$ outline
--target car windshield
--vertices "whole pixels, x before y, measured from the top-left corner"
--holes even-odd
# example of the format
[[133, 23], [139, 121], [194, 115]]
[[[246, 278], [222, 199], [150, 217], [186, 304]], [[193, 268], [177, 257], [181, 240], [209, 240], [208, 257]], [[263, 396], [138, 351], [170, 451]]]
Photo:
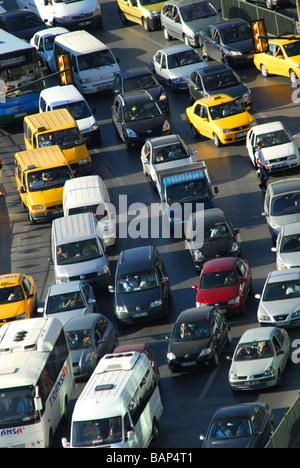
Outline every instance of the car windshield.
[[211, 75], [208, 76], [206, 75], [202, 77], [204, 86], [207, 91], [212, 91], [230, 87], [235, 86], [241, 83], [241, 79], [234, 72], [229, 70], [221, 73], [215, 73]]
[[57, 247], [57, 265], [64, 265], [83, 262], [91, 260], [102, 257], [103, 253], [101, 248], [96, 239], [91, 239], [87, 240], [69, 243]]
[[168, 186], [166, 190], [166, 196], [168, 204], [171, 204], [176, 202], [180, 203], [189, 202], [205, 202], [211, 200], [211, 194], [206, 181], [207, 180], [201, 179], [202, 180], [188, 181], [177, 184]]
[[54, 45], [55, 35], [51, 35], [44, 38], [44, 46], [46, 51], [50, 51], [53, 50]]
[[49, 296], [47, 301], [46, 312], [47, 315], [52, 314], [78, 309], [81, 309], [85, 307], [85, 303], [81, 292], [78, 291], [71, 292], [62, 294], [54, 295]]
[[185, 341], [194, 340], [205, 339], [211, 336], [208, 320], [194, 320], [196, 321], [180, 322], [176, 323], [172, 336], [172, 341]]
[[10, 32], [14, 32], [21, 31], [27, 29], [33, 28], [39, 26], [43, 26], [45, 25], [43, 21], [36, 15], [29, 13], [27, 14], [14, 16], [10, 18], [7, 18], [7, 22], [9, 27]]
[[[19, 430], [26, 431], [23, 426], [37, 423], [40, 419], [39, 412], [35, 410], [34, 403], [34, 394], [35, 390], [33, 385], [11, 388], [0, 388], [0, 428], [5, 430], [9, 433], [13, 433], [13, 431]], [[16, 429], [8, 430], [8, 428], [20, 428]], [[48, 375], [48, 379], [52, 378]], [[44, 370], [42, 373], [44, 377]]]
[[172, 69], [192, 64], [197, 63], [203, 62], [202, 58], [198, 55], [196, 51], [192, 50], [188, 50], [186, 51], [180, 52], [170, 55], [167, 57], [168, 63], [168, 69]]
[[205, 273], [202, 274], [200, 283], [199, 288], [203, 290], [221, 288], [229, 286], [237, 285], [237, 278], [236, 274], [234, 270], [230, 269], [231, 270], [227, 270]]
[[126, 106], [125, 109], [125, 121], [128, 122], [133, 121], [137, 121], [149, 119], [161, 116], [163, 114], [158, 106], [154, 101], [152, 101], [141, 104]]
[[232, 101], [226, 102], [221, 104], [209, 107], [209, 110], [212, 120], [216, 120], [232, 116], [246, 112], [244, 108], [238, 101], [234, 100]]
[[148, 89], [160, 86], [156, 79], [153, 75], [149, 73], [141, 76], [124, 79], [124, 92], [129, 92], [137, 90]]
[[16, 285], [18, 286], [5, 287], [0, 289], [0, 305], [7, 304], [9, 304], [13, 302], [17, 302], [22, 301], [25, 299], [23, 291], [20, 285]]
[[190, 157], [190, 153], [186, 147], [180, 142], [174, 144], [160, 147], [153, 147], [153, 158], [152, 160], [153, 164], [158, 164], [163, 163], [170, 162], [181, 159], [186, 159]]
[[95, 68], [99, 68], [101, 67], [115, 64], [115, 60], [111, 52], [107, 49], [101, 50], [86, 54], [79, 55], [77, 58], [78, 64], [79, 71], [83, 71]]
[[291, 214], [296, 213], [300, 213], [300, 192], [293, 192], [282, 195], [276, 196], [272, 199], [271, 206], [270, 214], [273, 216], [278, 216]]
[[184, 21], [189, 21], [196, 20], [202, 18], [206, 18], [212, 16], [216, 16], [216, 12], [212, 6], [207, 2], [196, 2], [192, 4], [181, 8], [180, 9], [181, 15]]
[[253, 38], [252, 30], [249, 24], [248, 23], [246, 24], [242, 24], [236, 25], [227, 29], [226, 30], [222, 29], [219, 30], [222, 40], [224, 44], [229, 44], [246, 40], [251, 39]]
[[288, 57], [290, 57], [300, 55], [300, 41], [296, 41], [285, 45], [283, 47]]
[[299, 234], [295, 234], [284, 236], [281, 241], [279, 249], [280, 252], [283, 253], [297, 252], [300, 251], [300, 232]]
[[212, 241], [220, 239], [228, 238], [232, 238], [232, 233], [228, 226], [226, 222], [220, 222], [209, 225], [205, 224], [204, 233], [204, 240], [207, 241]]
[[72, 428], [72, 447], [82, 447], [107, 445], [113, 443], [119, 443], [122, 439], [122, 429], [121, 416], [85, 421], [74, 421]]
[[272, 358], [274, 355], [274, 350], [271, 341], [267, 340], [268, 341], [258, 341], [247, 343], [241, 343], [238, 345], [234, 355], [234, 361], [245, 361], [263, 359], [268, 358]]
[[63, 187], [66, 181], [72, 178], [72, 175], [69, 168], [66, 165], [61, 167], [51, 167], [46, 170], [30, 172], [27, 173], [27, 187], [29, 192], [42, 191], [56, 188]]
[[61, 109], [63, 108], [67, 108], [75, 120], [77, 120], [90, 117], [91, 116], [91, 112], [85, 101], [78, 101], [76, 102], [71, 102], [53, 106], [53, 110]]
[[74, 147], [83, 145], [84, 141], [77, 127], [68, 128], [67, 129], [44, 133], [38, 135], [38, 147], [50, 146], [55, 145], [59, 145], [62, 150], [69, 149]]
[[92, 345], [92, 333], [91, 329], [81, 329], [83, 330], [79, 330], [65, 331], [65, 333], [70, 350], [81, 349], [90, 348]]
[[266, 285], [263, 293], [262, 300], [263, 302], [291, 299], [300, 297], [300, 280], [288, 280], [290, 281], [271, 282]]
[[224, 420], [214, 421], [209, 431], [207, 438], [208, 440], [217, 439], [226, 439], [246, 437], [250, 437], [252, 434], [252, 430], [250, 422], [248, 419], [236, 419], [238, 418], [228, 419]]
[[147, 270], [145, 271], [139, 272], [131, 274], [118, 275], [117, 279], [116, 292], [120, 294], [126, 293], [131, 293], [150, 289], [158, 287], [159, 283], [155, 270]]
[[264, 134], [257, 136], [256, 141], [256, 145], [258, 142], [262, 142], [264, 147], [270, 147], [288, 143], [292, 140], [291, 139], [285, 130], [281, 130], [268, 132]]

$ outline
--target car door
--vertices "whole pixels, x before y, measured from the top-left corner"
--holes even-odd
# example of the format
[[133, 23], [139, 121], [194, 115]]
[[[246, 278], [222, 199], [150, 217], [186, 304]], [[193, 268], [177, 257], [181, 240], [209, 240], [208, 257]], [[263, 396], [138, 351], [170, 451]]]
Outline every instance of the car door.
[[199, 133], [200, 134], [206, 137], [211, 138], [212, 138], [212, 132], [211, 125], [209, 121], [209, 117], [207, 107], [203, 105], [199, 104], [196, 103], [196, 104], [193, 110], [193, 116], [192, 123]]
[[153, 71], [156, 76], [158, 76], [159, 79], [164, 79], [164, 76], [162, 75], [161, 66], [162, 59], [163, 53], [160, 51], [158, 51], [154, 56], [152, 62]]
[[239, 280], [240, 286], [240, 294], [243, 298], [243, 301], [246, 301], [247, 297], [249, 293], [250, 281], [249, 274], [245, 263], [241, 260], [237, 261], [236, 269]]
[[211, 58], [218, 60], [217, 56], [221, 55], [216, 53], [217, 38], [219, 38], [218, 34], [219, 34], [217, 30], [212, 26], [207, 27], [201, 34], [201, 40], [203, 47], [203, 55], [205, 55], [205, 53]]
[[180, 39], [182, 39], [183, 31], [180, 13], [179, 10], [180, 9], [176, 6], [174, 6], [173, 9], [173, 14], [172, 18], [170, 22], [170, 35], [175, 38]]
[[195, 101], [204, 97], [202, 81], [200, 76], [198, 72], [195, 70], [196, 71], [192, 72], [187, 81], [188, 83], [189, 92], [191, 100]]
[[36, 297], [35, 288], [34, 286], [28, 277], [24, 276], [22, 282], [22, 286], [25, 292], [25, 296], [26, 312], [30, 311], [29, 312], [31, 317], [33, 313], [36, 305]]

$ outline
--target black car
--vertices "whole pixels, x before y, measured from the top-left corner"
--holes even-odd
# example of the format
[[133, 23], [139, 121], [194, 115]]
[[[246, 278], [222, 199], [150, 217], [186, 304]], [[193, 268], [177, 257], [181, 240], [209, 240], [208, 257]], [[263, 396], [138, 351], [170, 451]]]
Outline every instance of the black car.
[[132, 91], [147, 90], [152, 97], [157, 103], [163, 112], [167, 113], [169, 110], [169, 104], [167, 95], [163, 87], [159, 83], [156, 78], [147, 67], [138, 68], [129, 70], [122, 73], [118, 73], [115, 77], [113, 84], [113, 91], [115, 95]]
[[196, 269], [200, 270], [205, 262], [212, 259], [220, 257], [237, 256], [241, 255], [240, 245], [237, 236], [240, 229], [235, 229], [225, 213], [219, 208], [210, 209], [196, 212], [191, 215], [188, 221], [185, 232], [187, 248], [189, 249]]
[[230, 20], [224, 21], [209, 26], [204, 30], [199, 32], [199, 40], [202, 50], [202, 56], [205, 58], [209, 58], [220, 61], [228, 65], [239, 64], [253, 62], [253, 58], [255, 51], [254, 46], [252, 29], [248, 22], [241, 19], [234, 19]]
[[222, 312], [214, 306], [203, 306], [203, 307], [188, 309], [182, 312], [177, 319], [170, 337], [166, 337], [169, 341], [167, 356], [167, 361], [169, 368], [172, 372], [181, 372], [194, 370], [206, 365], [210, 365], [214, 367], [219, 364], [219, 355], [223, 348], [227, 343], [231, 343], [231, 335], [229, 326]]
[[140, 148], [144, 143], [147, 138], [169, 134], [170, 132], [170, 125], [165, 115], [148, 91], [141, 90], [127, 93], [122, 93], [116, 96], [112, 108], [112, 119], [116, 134], [123, 140], [128, 149]]
[[150, 246], [144, 246], [131, 249], [125, 250], [120, 253], [117, 265], [115, 279], [115, 286], [109, 286], [109, 291], [114, 293], [114, 309], [119, 324], [126, 323], [137, 323], [157, 319], [168, 315], [168, 305], [170, 293], [170, 288], [169, 279], [166, 273], [162, 259], [156, 247]]
[[23, 39], [29, 42], [35, 33], [48, 27], [37, 14], [27, 9], [16, 9], [0, 14], [0, 28], [14, 35], [19, 38]]
[[194, 70], [187, 79], [189, 98], [192, 103], [197, 100], [206, 97], [219, 94], [226, 94], [236, 99], [245, 107], [252, 105], [252, 98], [250, 89], [244, 84], [240, 76], [230, 67], [224, 64], [219, 64], [221, 65], [212, 66]]
[[264, 448], [268, 442], [273, 432], [273, 416], [268, 404], [255, 402], [229, 406], [218, 409], [211, 422], [206, 437], [200, 436], [200, 440], [204, 440], [202, 448]]

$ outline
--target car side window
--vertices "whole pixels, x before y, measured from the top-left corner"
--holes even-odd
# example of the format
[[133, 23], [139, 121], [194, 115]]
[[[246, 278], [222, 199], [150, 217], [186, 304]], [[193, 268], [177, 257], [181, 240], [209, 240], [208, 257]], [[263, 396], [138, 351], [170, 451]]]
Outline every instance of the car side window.
[[159, 65], [161, 63], [162, 53], [160, 52], [156, 54], [155, 59], [155, 63], [156, 61]]
[[163, 53], [162, 55], [161, 60], [161, 68], [166, 68], [166, 57]]
[[261, 425], [263, 418], [264, 414], [264, 410], [260, 407], [256, 406], [252, 412], [251, 417], [251, 421], [254, 433], [255, 431], [256, 433], [259, 429]]
[[246, 276], [246, 269], [244, 264], [240, 261], [238, 261], [237, 266], [237, 272], [239, 276], [244, 277]]
[[201, 108], [200, 104], [197, 104], [194, 109], [194, 114], [200, 117]]
[[30, 292], [31, 286], [30, 281], [26, 278], [24, 276], [22, 284], [26, 294], [29, 294]]
[[276, 353], [277, 353], [281, 350], [281, 346], [277, 338], [276, 337], [275, 335], [272, 340]]
[[208, 118], [208, 114], [207, 109], [205, 106], [201, 106], [200, 115], [201, 118]]
[[275, 333], [275, 336], [279, 343], [282, 348], [282, 346], [284, 341], [284, 337], [281, 331], [279, 330], [278, 329]]
[[105, 317], [101, 317], [101, 318], [98, 322], [96, 326], [96, 328], [101, 339], [103, 337], [105, 333], [108, 326], [108, 322], [103, 318]]
[[84, 297], [85, 295], [87, 302], [89, 298], [89, 285], [87, 283], [83, 283], [82, 285], [82, 289], [84, 294]]

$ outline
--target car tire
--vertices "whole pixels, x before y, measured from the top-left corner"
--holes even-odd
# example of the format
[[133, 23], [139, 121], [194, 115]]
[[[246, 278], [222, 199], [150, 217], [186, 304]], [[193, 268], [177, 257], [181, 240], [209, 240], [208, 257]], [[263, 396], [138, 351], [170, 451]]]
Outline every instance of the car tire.
[[194, 137], [194, 138], [198, 138], [200, 135], [198, 131], [194, 126], [193, 124], [190, 124], [190, 128], [192, 133]]
[[151, 28], [150, 29], [149, 23], [147, 18], [142, 18], [142, 25], [144, 29], [146, 32], [150, 32]]
[[227, 332], [226, 340], [226, 344], [229, 345], [232, 343], [232, 335], [230, 329], [228, 329]]
[[161, 28], [163, 29], [163, 34], [165, 39], [168, 41], [172, 40], [172, 38], [169, 33], [167, 29], [165, 27]]
[[296, 74], [294, 70], [290, 70], [289, 73], [290, 78], [291, 82], [291, 83], [295, 83], [297, 80], [298, 79]]
[[269, 75], [268, 71], [265, 65], [261, 64], [260, 68], [262, 76], [264, 77], [268, 77]]
[[209, 60], [209, 57], [207, 52], [206, 49], [205, 45], [202, 45], [201, 54], [204, 60], [207, 61]]
[[216, 147], [218, 147], [222, 146], [222, 144], [220, 140], [216, 134], [214, 132], [213, 136], [213, 140]]
[[159, 426], [157, 421], [155, 417], [153, 420], [152, 429], [152, 440], [155, 441], [158, 439], [159, 433]]
[[215, 368], [219, 366], [220, 361], [219, 356], [217, 351], [216, 349], [214, 356], [211, 361], [212, 368], [213, 367]]
[[275, 385], [278, 387], [280, 387], [282, 383], [282, 378], [280, 370], [278, 370], [277, 384]]
[[128, 23], [128, 21], [125, 15], [122, 10], [119, 9], [118, 13], [119, 12], [120, 19], [123, 25], [126, 26]]
[[37, 224], [37, 221], [33, 219], [35, 218], [32, 217], [32, 215], [28, 209], [28, 218], [31, 224], [33, 225]]
[[185, 45], [190, 46], [191, 46], [190, 42], [187, 36], [185, 35], [184, 34], [183, 38]]

